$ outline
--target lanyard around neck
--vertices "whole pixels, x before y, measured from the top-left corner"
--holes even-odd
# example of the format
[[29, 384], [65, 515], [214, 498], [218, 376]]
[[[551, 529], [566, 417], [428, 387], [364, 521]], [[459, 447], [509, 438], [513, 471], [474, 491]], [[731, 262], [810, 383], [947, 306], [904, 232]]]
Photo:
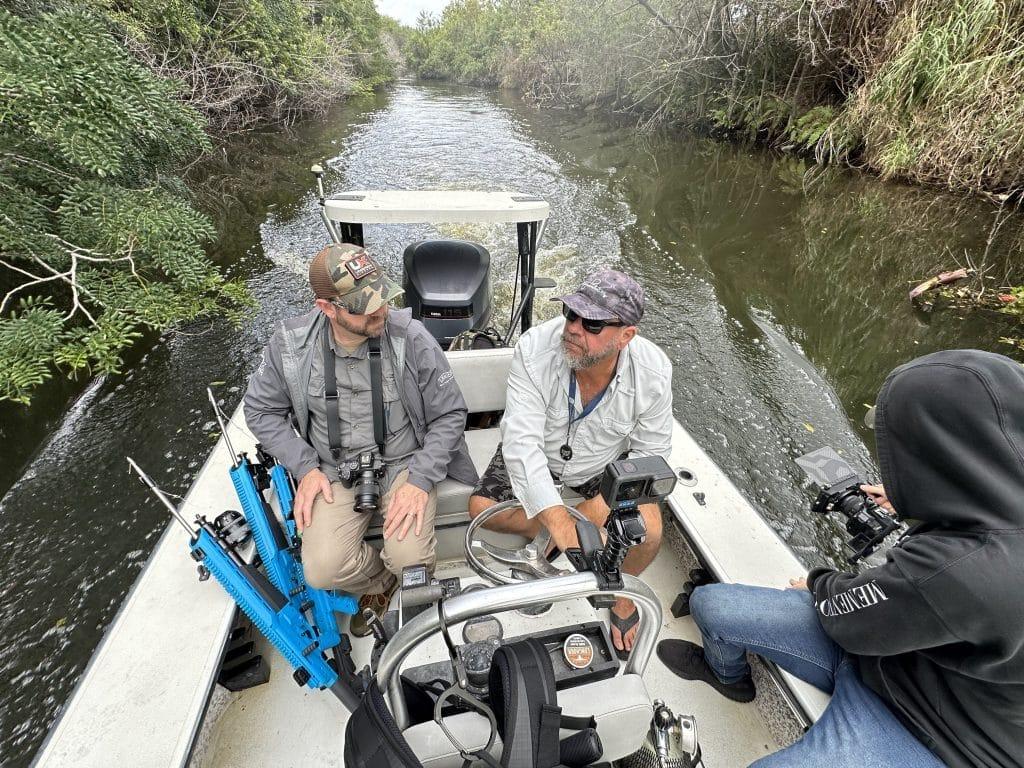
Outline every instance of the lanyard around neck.
[[601, 390], [584, 408], [577, 418], [575, 414], [576, 376], [571, 372], [568, 399], [569, 425], [584, 418], [596, 409], [608, 389], [608, 386]]
[[574, 373], [570, 372], [570, 381], [568, 399], [568, 412], [569, 418], [567, 423], [565, 443], [560, 447], [560, 457], [567, 462], [573, 458], [573, 452], [570, 443], [570, 435], [572, 424], [584, 418], [597, 407], [607, 390], [608, 386], [601, 390], [584, 408], [578, 418], [575, 413], [576, 378]]

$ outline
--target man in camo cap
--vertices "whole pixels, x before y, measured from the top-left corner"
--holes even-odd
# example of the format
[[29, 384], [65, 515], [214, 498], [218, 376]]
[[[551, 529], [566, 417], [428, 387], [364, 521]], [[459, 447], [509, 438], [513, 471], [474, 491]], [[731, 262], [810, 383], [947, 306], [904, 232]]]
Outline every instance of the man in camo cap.
[[[517, 343], [509, 377], [506, 407], [501, 424], [501, 443], [470, 500], [469, 514], [474, 517], [496, 502], [517, 499], [523, 504], [491, 518], [491, 528], [533, 537], [545, 526], [559, 549], [577, 546], [575, 528], [558, 488], [562, 486], [585, 500], [575, 506], [598, 526], [603, 525], [610, 510], [598, 491], [605, 465], [620, 458], [655, 455], [670, 458], [673, 423], [670, 361], [658, 346], [636, 333], [644, 311], [644, 291], [636, 281], [618, 270], [604, 269], [589, 275], [575, 292], [552, 300], [562, 302], [562, 316], [528, 330]], [[647, 541], [630, 549], [622, 570], [638, 576], [656, 556], [661, 540], [661, 515], [657, 504], [639, 506], [647, 527]], [[611, 609], [612, 641], [621, 656], [632, 648], [639, 616], [633, 603], [622, 598]]]
[[[309, 282], [314, 294], [315, 310], [283, 322], [274, 333], [251, 380], [244, 400], [247, 423], [264, 448], [288, 469], [299, 482], [294, 502], [294, 518], [303, 538], [303, 565], [307, 582], [314, 587], [362, 594], [359, 613], [353, 618], [351, 631], [358, 636], [370, 631], [360, 613], [366, 607], [381, 615], [386, 609], [403, 567], [423, 563], [432, 569], [435, 561], [434, 519], [437, 483], [448, 476], [471, 486], [478, 479], [463, 437], [467, 408], [442, 349], [420, 322], [412, 319], [410, 309], [390, 310], [387, 303], [404, 292], [362, 248], [351, 244], [332, 244], [319, 252], [309, 266]], [[364, 454], [379, 454], [373, 426], [373, 402], [368, 340], [380, 339], [384, 420], [383, 477], [380, 481], [382, 522], [376, 515], [354, 510], [354, 490], [341, 485], [337, 467]], [[383, 549], [380, 553], [363, 540], [372, 521], [383, 526]], [[336, 399], [328, 393], [331, 368], [334, 372]]]

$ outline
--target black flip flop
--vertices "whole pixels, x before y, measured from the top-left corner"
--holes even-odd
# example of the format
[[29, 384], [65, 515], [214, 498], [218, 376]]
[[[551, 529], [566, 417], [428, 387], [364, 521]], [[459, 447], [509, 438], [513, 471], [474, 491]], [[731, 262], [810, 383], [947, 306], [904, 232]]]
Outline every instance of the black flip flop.
[[[639, 611], [635, 607], [633, 611], [628, 617], [621, 618], [611, 610], [609, 611], [611, 624], [620, 631], [620, 637], [624, 640], [626, 634], [635, 626], [639, 623]], [[615, 648], [613, 642], [613, 648], [619, 660], [626, 661], [632, 651]]]

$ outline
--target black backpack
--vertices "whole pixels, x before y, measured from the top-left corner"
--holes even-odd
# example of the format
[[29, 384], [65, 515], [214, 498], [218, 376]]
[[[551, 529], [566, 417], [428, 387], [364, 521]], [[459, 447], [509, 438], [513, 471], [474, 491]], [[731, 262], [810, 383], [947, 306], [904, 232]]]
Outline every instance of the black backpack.
[[[498, 731], [504, 741], [500, 765], [505, 768], [582, 768], [598, 761], [603, 752], [594, 717], [572, 717], [563, 715], [556, 702], [555, 680], [550, 658], [543, 644], [533, 638], [501, 646], [495, 651], [489, 678], [490, 697]], [[402, 735], [375, 681], [371, 682], [359, 705], [346, 726], [344, 757], [345, 768], [423, 768]], [[493, 766], [498, 764], [490, 754], [480, 753], [467, 757], [477, 758]], [[575, 730], [575, 734], [562, 741], [558, 739], [560, 727]]]
[[[603, 750], [593, 716], [577, 717], [564, 715], [557, 703], [554, 670], [546, 647], [536, 639], [531, 638], [499, 647], [495, 652], [489, 676], [490, 699], [503, 743], [501, 765], [507, 768], [556, 768], [561, 765], [576, 768], [590, 765], [601, 758]], [[560, 727], [578, 732], [562, 741], [558, 740]]]

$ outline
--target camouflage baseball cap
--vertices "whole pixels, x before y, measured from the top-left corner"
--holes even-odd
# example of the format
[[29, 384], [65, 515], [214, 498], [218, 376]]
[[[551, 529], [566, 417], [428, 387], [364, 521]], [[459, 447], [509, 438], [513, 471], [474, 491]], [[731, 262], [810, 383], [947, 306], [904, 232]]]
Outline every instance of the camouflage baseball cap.
[[597, 272], [587, 277], [577, 291], [571, 294], [550, 299], [562, 302], [577, 314], [584, 318], [596, 320], [619, 320], [628, 325], [637, 325], [644, 314], [644, 292], [640, 285], [627, 275], [616, 270], [606, 269]]
[[353, 314], [369, 314], [403, 293], [403, 289], [388, 277], [381, 266], [367, 254], [363, 248], [352, 244], [330, 244], [316, 255], [309, 266], [309, 283], [317, 298], [335, 300]]

